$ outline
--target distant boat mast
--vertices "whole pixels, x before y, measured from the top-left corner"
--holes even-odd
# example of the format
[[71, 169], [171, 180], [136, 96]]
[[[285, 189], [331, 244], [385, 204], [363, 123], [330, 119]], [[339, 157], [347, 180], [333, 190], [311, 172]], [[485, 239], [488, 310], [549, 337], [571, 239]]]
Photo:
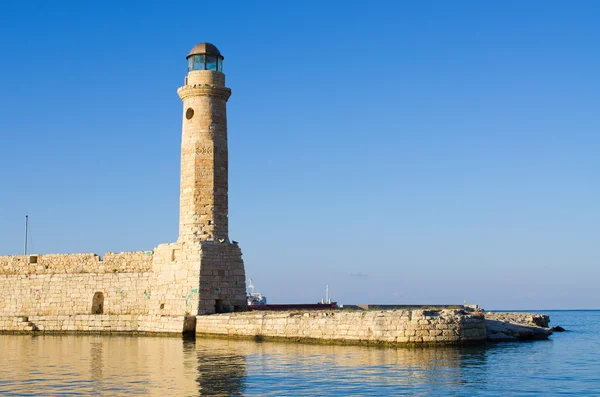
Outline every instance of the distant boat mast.
[[28, 215], [26, 215], [25, 218], [25, 231], [24, 248], [24, 255], [27, 255], [28, 232]]
[[329, 297], [329, 287], [327, 284], [326, 287], [325, 291], [326, 295], [325, 299], [323, 299], [321, 300], [321, 304], [330, 304], [331, 302], [331, 301]]

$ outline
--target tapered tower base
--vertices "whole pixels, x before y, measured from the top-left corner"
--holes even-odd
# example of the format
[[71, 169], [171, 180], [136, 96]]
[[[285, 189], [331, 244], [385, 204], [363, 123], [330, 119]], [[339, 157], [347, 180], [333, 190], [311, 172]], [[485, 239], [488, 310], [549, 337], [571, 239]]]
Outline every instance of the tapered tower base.
[[247, 303], [244, 265], [241, 250], [237, 244], [233, 244], [213, 242], [201, 242], [199, 303], [198, 314], [202, 315], [206, 314], [247, 311]]

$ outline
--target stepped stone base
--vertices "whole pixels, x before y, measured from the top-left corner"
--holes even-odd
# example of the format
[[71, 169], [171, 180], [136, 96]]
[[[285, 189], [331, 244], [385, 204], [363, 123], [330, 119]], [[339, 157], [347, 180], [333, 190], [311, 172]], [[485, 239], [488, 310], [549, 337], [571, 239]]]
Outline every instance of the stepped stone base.
[[20, 316], [16, 317], [8, 316], [0, 316], [0, 332], [11, 333], [36, 332], [55, 332], [110, 333], [127, 332], [144, 333], [183, 334], [189, 326], [189, 319], [183, 316], [136, 315], [59, 315], [57, 316]]

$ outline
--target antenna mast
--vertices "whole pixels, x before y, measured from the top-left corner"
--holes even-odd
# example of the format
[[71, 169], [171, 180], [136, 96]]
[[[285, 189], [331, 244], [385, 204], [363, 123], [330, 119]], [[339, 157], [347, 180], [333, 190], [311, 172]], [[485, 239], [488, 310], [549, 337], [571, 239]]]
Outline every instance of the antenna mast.
[[28, 238], [27, 240], [28, 232], [28, 215], [26, 215], [25, 218], [25, 233], [24, 250], [24, 255], [27, 255], [27, 246]]

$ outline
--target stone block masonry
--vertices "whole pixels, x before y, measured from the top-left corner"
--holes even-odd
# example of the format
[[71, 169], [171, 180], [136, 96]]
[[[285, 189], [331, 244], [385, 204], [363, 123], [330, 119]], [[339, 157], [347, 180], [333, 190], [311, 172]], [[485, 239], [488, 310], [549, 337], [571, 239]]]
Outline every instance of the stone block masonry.
[[152, 274], [148, 273], [80, 273], [78, 274], [50, 274], [0, 275], [0, 315], [9, 316], [90, 314], [97, 312], [104, 314], [145, 314], [149, 313], [148, 296]]
[[102, 258], [95, 254], [90, 253], [76, 254], [56, 254], [17, 256], [0, 256], [0, 274], [64, 274], [87, 273], [123, 273], [146, 272], [152, 270], [153, 256], [153, 251], [142, 251], [140, 252], [108, 253]]
[[230, 312], [247, 310], [245, 275], [244, 265], [240, 248], [235, 244], [213, 244], [204, 242], [202, 246], [202, 254], [200, 270], [200, 306], [197, 314], [211, 314], [217, 312]]
[[201, 335], [212, 335], [230, 337], [243, 337], [273, 339], [296, 341], [300, 340], [325, 342], [383, 344], [399, 345], [410, 344], [442, 344], [483, 343], [486, 339], [486, 327], [483, 312], [467, 312], [460, 310], [427, 311], [423, 310], [401, 310], [395, 311], [353, 312], [335, 311], [306, 311], [277, 313], [273, 312], [256, 312], [223, 314], [207, 316], [198, 316], [196, 320], [196, 334]]
[[[149, 316], [147, 321], [165, 321], [166, 316], [177, 318], [246, 309], [245, 276], [241, 249], [235, 244], [213, 241], [197, 242], [183, 241], [159, 245], [155, 250], [127, 253], [108, 253], [101, 260], [98, 255], [88, 254], [8, 256], [0, 257], [0, 315], [9, 318], [23, 317], [34, 318], [46, 318], [62, 316], [108, 315], [112, 316], [137, 315]], [[125, 326], [119, 325], [118, 330], [138, 331], [140, 326], [128, 321]], [[156, 323], [157, 332], [181, 332], [181, 327], [169, 327], [165, 331]], [[0, 330], [11, 330], [11, 321], [0, 324]], [[146, 326], [143, 331], [147, 331], [153, 327]], [[99, 332], [105, 328], [93, 328]], [[38, 330], [45, 329], [39, 325]]]
[[187, 84], [178, 90], [183, 106], [180, 187], [180, 227], [179, 240], [208, 241], [228, 240], [228, 156], [226, 103], [232, 91], [225, 87], [225, 77], [222, 73], [206, 70], [192, 70], [187, 77]]

